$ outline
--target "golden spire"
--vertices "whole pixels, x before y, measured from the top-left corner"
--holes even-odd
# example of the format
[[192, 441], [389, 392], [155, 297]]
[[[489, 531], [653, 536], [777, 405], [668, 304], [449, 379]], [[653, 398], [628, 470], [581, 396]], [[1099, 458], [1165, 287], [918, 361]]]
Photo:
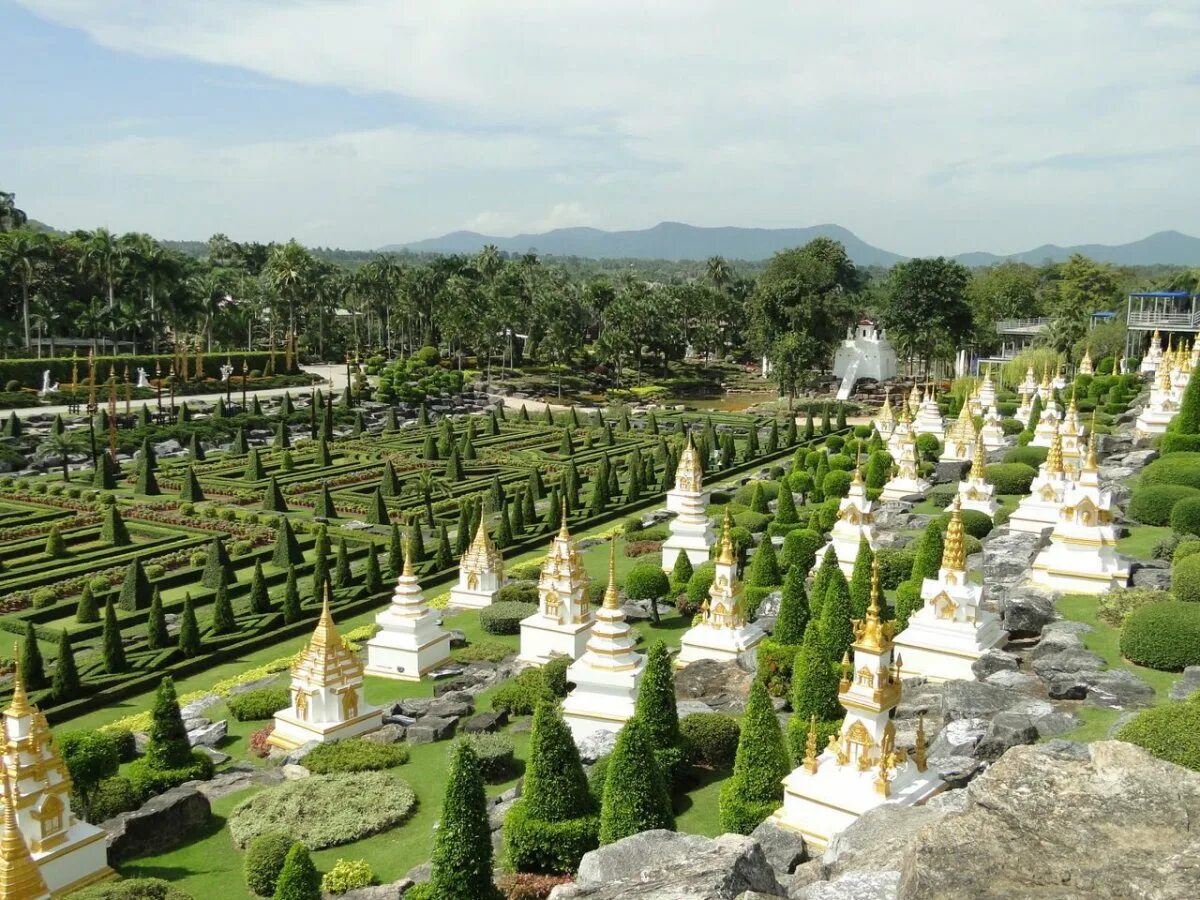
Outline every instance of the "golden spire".
[[23, 681], [21, 670], [21, 662], [18, 643], [14, 641], [13, 648], [13, 657], [15, 665], [13, 679], [13, 691], [10, 705], [5, 711], [5, 715], [11, 717], [23, 717], [32, 714], [33, 709], [29, 703]]
[[917, 728], [915, 738], [914, 755], [914, 759], [917, 770], [920, 772], [926, 771], [926, 742], [924, 724], [924, 715], [922, 712], [918, 718]]
[[985, 446], [982, 434], [982, 429], [975, 431], [973, 460], [969, 476], [970, 479], [981, 481], [985, 480]]
[[1089, 436], [1087, 455], [1083, 467], [1083, 471], [1094, 472], [1098, 472], [1098, 463], [1096, 453], [1096, 448], [1095, 431], [1093, 430]]
[[608, 582], [602, 604], [604, 608], [612, 610], [620, 609], [619, 594], [616, 581], [616, 535], [614, 534], [610, 539]]
[[891, 413], [890, 394], [890, 388], [885, 389], [885, 401], [881, 410], [881, 414], [884, 412]]
[[961, 504], [957, 496], [953, 500], [951, 515], [944, 542], [943, 555], [941, 565], [943, 569], [961, 572], [966, 572], [963, 522], [961, 516]]
[[[411, 577], [415, 575], [415, 570], [413, 562], [413, 538], [410, 533], [409, 539], [405, 542], [404, 553], [404, 563], [402, 573], [403, 577]], [[327, 612], [328, 606], [328, 598], [329, 592], [327, 583], [326, 588], [326, 596], [325, 603]], [[414, 524], [413, 528], [420, 527]], [[481, 525], [483, 518], [481, 515]]]
[[813, 774], [817, 772], [818, 767], [817, 750], [817, 730], [816, 717], [814, 712], [811, 716], [806, 742], [806, 750], [803, 765], [806, 770]]
[[1164, 356], [1159, 362], [1157, 371], [1158, 377], [1157, 387], [1161, 391], [1168, 391], [1171, 389], [1170, 368], [1168, 356]]
[[723, 565], [733, 565], [735, 562], [735, 558], [731, 532], [733, 527], [731, 514], [728, 507], [726, 507], [723, 522], [720, 554], [717, 563]]
[[1063, 470], [1062, 453], [1062, 446], [1061, 435], [1058, 423], [1056, 421], [1046, 461], [1046, 470], [1048, 475], [1062, 474]]
[[0, 832], [0, 898], [27, 898], [33, 900], [50, 896], [39, 867], [34, 863], [28, 846], [18, 826], [15, 803], [16, 785], [6, 768], [3, 775], [5, 779], [3, 828]]
[[1043, 376], [1041, 384], [1041, 387], [1049, 389], [1050, 384], [1049, 367], [1047, 363], [1043, 370]]
[[869, 604], [866, 611], [865, 618], [854, 622], [855, 646], [874, 653], [883, 653], [890, 645], [890, 632], [879, 619], [880, 607], [880, 568], [877, 556], [872, 563], [871, 591]]

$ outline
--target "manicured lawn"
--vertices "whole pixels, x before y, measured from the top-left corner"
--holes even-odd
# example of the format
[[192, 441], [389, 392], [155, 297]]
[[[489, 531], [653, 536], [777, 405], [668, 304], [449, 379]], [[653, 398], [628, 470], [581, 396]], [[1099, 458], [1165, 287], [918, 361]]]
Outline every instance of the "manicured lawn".
[[1119, 540], [1117, 546], [1118, 551], [1125, 556], [1137, 559], [1150, 559], [1154, 547], [1172, 534], [1172, 528], [1165, 526], [1131, 525], [1129, 535]]

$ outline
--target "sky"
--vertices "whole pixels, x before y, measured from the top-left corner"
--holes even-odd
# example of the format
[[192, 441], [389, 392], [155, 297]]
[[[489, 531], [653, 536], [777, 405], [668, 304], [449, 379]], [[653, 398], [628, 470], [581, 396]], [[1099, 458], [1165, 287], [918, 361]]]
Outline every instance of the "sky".
[[1200, 4], [1193, 0], [927, 0], [827, 3], [814, 0], [636, 0], [423, 0], [0, 0], [6, 72], [0, 84], [0, 185], [33, 217], [57, 227], [146, 231], [160, 238], [202, 240], [219, 231], [236, 240], [298, 240], [305, 244], [365, 249], [467, 229], [502, 235], [569, 226], [644, 228], [665, 220], [712, 226], [797, 227], [836, 222], [877, 246], [906, 255], [1020, 251], [1045, 243], [1120, 243], [1171, 228], [1200, 236]]

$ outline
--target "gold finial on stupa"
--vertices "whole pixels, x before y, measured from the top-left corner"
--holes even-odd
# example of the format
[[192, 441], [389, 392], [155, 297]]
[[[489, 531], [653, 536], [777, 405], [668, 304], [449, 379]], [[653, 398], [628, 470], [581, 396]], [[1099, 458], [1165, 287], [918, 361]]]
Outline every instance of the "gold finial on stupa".
[[926, 741], [924, 725], [924, 715], [922, 712], [918, 718], [917, 728], [915, 736], [914, 755], [914, 761], [917, 769], [920, 773], [926, 771]]
[[718, 563], [724, 565], [733, 565], [735, 561], [734, 548], [731, 533], [733, 525], [731, 514], [727, 506], [726, 508], [723, 521], [721, 543], [721, 551], [718, 559]]
[[1094, 472], [1098, 472], [1098, 462], [1096, 452], [1096, 436], [1094, 428], [1089, 436], [1087, 454], [1083, 467], [1083, 471]]
[[1164, 355], [1158, 364], [1157, 375], [1158, 373], [1157, 388], [1161, 391], [1170, 391], [1171, 387], [1171, 383], [1169, 359], [1169, 355]]
[[29, 703], [21, 671], [21, 660], [19, 652], [19, 644], [14, 641], [13, 648], [14, 671], [13, 678], [13, 691], [10, 705], [5, 711], [5, 716], [20, 717], [31, 715], [34, 710]]
[[961, 514], [961, 506], [960, 499], [956, 496], [952, 504], [951, 515], [945, 538], [941, 568], [959, 572], [966, 572], [964, 537], [964, 529]]
[[811, 716], [806, 742], [806, 750], [803, 762], [803, 767], [810, 773], [815, 774], [818, 769], [817, 746], [817, 729], [816, 716], [814, 712]]
[[[402, 575], [406, 577], [410, 577], [415, 575], [415, 569], [413, 561], [413, 550], [414, 538], [411, 530], [409, 536], [405, 542], [404, 551], [404, 561]], [[413, 524], [413, 529], [420, 526]], [[481, 515], [481, 525], [483, 518]]]
[[981, 481], [985, 479], [985, 444], [982, 435], [982, 429], [975, 430], [974, 448], [972, 464], [969, 476], [970, 479]]
[[49, 897], [47, 886], [39, 868], [33, 859], [28, 846], [18, 826], [16, 808], [16, 779], [5, 769], [3, 826], [0, 832], [0, 898], [27, 898], [33, 900]]
[[565, 496], [561, 501], [561, 522], [558, 537], [564, 539], [570, 539], [568, 527], [568, 510]]
[[855, 646], [874, 653], [884, 653], [890, 644], [889, 629], [885, 628], [879, 617], [880, 609], [880, 566], [877, 556], [872, 562], [871, 586], [870, 601], [866, 611], [865, 618], [854, 622]]
[[1056, 421], [1046, 460], [1046, 469], [1048, 475], [1063, 474], [1062, 447], [1062, 443], [1060, 429]]
[[618, 591], [616, 579], [616, 534], [609, 539], [610, 546], [608, 576], [608, 582], [605, 592], [602, 605], [604, 609], [615, 610], [620, 608]]

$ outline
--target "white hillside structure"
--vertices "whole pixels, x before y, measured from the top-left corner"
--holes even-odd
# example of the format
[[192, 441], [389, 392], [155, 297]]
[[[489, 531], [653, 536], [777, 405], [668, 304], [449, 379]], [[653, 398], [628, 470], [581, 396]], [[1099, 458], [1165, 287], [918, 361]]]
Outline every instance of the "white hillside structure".
[[883, 381], [895, 378], [897, 373], [897, 364], [895, 351], [885, 335], [872, 320], [863, 317], [848, 333], [846, 338], [836, 352], [833, 367], [834, 375], [842, 380], [836, 399], [844, 400], [849, 398], [858, 379], [866, 378]]

